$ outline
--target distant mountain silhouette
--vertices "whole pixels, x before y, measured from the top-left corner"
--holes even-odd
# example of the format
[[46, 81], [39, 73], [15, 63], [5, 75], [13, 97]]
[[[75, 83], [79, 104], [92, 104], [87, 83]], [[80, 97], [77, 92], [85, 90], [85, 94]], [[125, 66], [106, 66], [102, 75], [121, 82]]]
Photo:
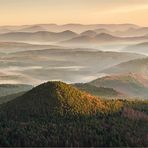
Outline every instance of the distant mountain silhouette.
[[77, 34], [71, 31], [68, 30], [61, 32], [58, 33], [45, 31], [31, 32], [12, 32], [4, 34], [0, 34], [0, 41], [29, 41], [48, 42], [46, 41], [51, 42], [49, 41], [55, 42], [69, 39], [73, 38], [78, 35]]
[[82, 36], [86, 36], [93, 37], [97, 35], [97, 33], [96, 32], [91, 30], [87, 30], [87, 31], [81, 33], [80, 35]]
[[66, 30], [70, 30], [74, 32], [80, 33], [88, 30], [105, 29], [113, 31], [117, 30], [121, 31], [126, 30], [130, 28], [139, 28], [139, 26], [132, 24], [92, 24], [88, 25], [80, 24], [66, 24], [62, 25], [52, 24], [36, 24], [34, 25], [30, 25], [14, 26], [0, 26], [0, 33], [4, 33], [14, 31], [12, 32], [22, 31], [31, 32], [36, 30], [37, 31], [44, 31], [57, 32], [61, 32]]
[[120, 31], [115, 31], [111, 33], [114, 35], [126, 37], [143, 36], [147, 36], [145, 35], [148, 34], [148, 27], [143, 27], [137, 28], [133, 27], [135, 28], [132, 27], [130, 28], [126, 29], [128, 30]]
[[95, 36], [96, 40], [101, 41], [117, 41], [121, 39], [118, 37], [116, 37], [106, 33], [101, 33]]
[[32, 26], [26, 27], [17, 31], [24, 32], [32, 32], [45, 31], [49, 31], [47, 29], [39, 25], [36, 25]]
[[92, 31], [96, 32], [98, 34], [102, 33], [111, 34], [114, 32], [104, 28], [99, 28]]
[[81, 44], [88, 45], [92, 44], [93, 46], [93, 44], [100, 45], [102, 43], [110, 43], [114, 42], [112, 43], [116, 42], [114, 43], [121, 42], [131, 42], [144, 41], [148, 41], [148, 37], [147, 36], [131, 37], [124, 37], [114, 36], [110, 34], [106, 33], [102, 33], [98, 34], [95, 36], [94, 37], [91, 33], [90, 37], [87, 32], [87, 35], [85, 32], [85, 35], [82, 35], [62, 42], [64, 44], [69, 44], [74, 45], [79, 44], [77, 45]]

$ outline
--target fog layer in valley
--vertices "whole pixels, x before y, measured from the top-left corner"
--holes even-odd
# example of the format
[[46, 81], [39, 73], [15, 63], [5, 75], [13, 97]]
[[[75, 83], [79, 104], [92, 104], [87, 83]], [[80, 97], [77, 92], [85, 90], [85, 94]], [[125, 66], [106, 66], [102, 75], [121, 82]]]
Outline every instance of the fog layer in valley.
[[[70, 83], [87, 82], [91, 81], [98, 78], [103, 77], [110, 74], [105, 72], [105, 70], [113, 67], [122, 63], [137, 59], [146, 58], [148, 52], [147, 48], [148, 36], [147, 37], [148, 32], [147, 28], [143, 28], [135, 25], [124, 25], [79, 25], [56, 26], [45, 25], [40, 27], [32, 26], [28, 26], [8, 27], [6, 33], [1, 26], [0, 29], [0, 83], [22, 83], [34, 85], [37, 85], [43, 82], [51, 80], [58, 80]], [[139, 30], [146, 30], [142, 32]], [[6, 30], [6, 26], [4, 29]]]

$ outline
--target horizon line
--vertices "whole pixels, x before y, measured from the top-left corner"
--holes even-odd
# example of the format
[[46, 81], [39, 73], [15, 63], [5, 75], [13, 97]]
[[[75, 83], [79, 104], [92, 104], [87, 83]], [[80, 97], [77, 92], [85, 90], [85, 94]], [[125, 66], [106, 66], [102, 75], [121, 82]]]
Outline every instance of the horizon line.
[[26, 24], [19, 24], [7, 25], [9, 24], [4, 25], [0, 25], [0, 27], [6, 27], [13, 26], [11, 27], [15, 26], [13, 27], [18, 26], [25, 26], [40, 25], [55, 25], [59, 26], [70, 25], [133, 25], [141, 27], [147, 27], [145, 26], [133, 23], [93, 23], [91, 24], [92, 23], [88, 24], [83, 23], [85, 24], [81, 23], [62, 23], [64, 24], [60, 23], [62, 24], [58, 23], [34, 23], [30, 24], [28, 23]]

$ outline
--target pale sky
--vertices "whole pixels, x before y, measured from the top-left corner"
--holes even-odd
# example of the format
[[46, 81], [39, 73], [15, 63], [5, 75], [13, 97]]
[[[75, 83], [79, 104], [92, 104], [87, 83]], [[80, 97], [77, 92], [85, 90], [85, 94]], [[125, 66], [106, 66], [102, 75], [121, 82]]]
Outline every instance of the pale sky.
[[148, 26], [148, 0], [0, 0], [0, 26], [3, 25], [20, 25], [27, 24], [50, 23], [55, 23], [59, 24], [74, 23], [90, 24], [105, 23], [117, 23], [115, 24], [124, 23], [132, 23], [137, 24], [143, 26]]

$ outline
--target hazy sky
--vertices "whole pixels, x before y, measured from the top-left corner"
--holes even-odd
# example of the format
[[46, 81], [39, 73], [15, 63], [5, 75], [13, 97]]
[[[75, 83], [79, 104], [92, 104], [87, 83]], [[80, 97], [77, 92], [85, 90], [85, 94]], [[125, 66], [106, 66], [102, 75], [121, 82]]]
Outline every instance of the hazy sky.
[[148, 0], [0, 0], [0, 25], [18, 25], [25, 24], [48, 23], [55, 23], [59, 24], [72, 23], [94, 24], [95, 23], [133, 23], [138, 24], [144, 26], [148, 25]]

